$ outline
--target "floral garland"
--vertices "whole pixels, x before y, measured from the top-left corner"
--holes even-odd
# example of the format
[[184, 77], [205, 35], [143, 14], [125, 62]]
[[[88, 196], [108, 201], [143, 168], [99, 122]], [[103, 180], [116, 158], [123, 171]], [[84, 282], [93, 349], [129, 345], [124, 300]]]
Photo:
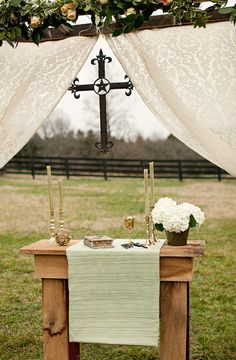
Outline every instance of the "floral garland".
[[3, 40], [7, 40], [11, 43], [17, 43], [19, 38], [30, 39], [35, 43], [39, 45], [41, 38], [45, 36], [44, 31], [50, 27], [56, 28], [61, 25], [65, 27], [71, 27], [70, 22], [76, 22], [79, 16], [84, 15], [89, 15], [93, 24], [99, 28], [108, 26], [115, 21], [116, 26], [112, 36], [117, 36], [121, 34], [130, 32], [142, 26], [144, 21], [148, 21], [153, 12], [159, 9], [172, 15], [173, 23], [181, 24], [181, 20], [184, 18], [192, 22], [195, 27], [205, 27], [211, 11], [217, 9], [222, 13], [231, 13], [230, 20], [236, 23], [236, 6], [225, 8], [226, 0], [215, 0], [212, 6], [206, 10], [200, 10], [198, 1], [192, 0], [73, 0], [0, 0], [0, 47]]

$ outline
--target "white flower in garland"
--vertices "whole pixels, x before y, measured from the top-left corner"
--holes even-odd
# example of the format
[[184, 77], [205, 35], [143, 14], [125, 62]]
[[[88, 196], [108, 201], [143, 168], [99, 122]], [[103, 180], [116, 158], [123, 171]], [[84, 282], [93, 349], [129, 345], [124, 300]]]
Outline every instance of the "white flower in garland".
[[126, 16], [132, 15], [136, 15], [137, 12], [136, 11], [134, 7], [131, 7], [129, 8], [124, 12]]
[[166, 197], [167, 198], [162, 198], [155, 204], [154, 208], [151, 213], [153, 222], [156, 228], [161, 231], [165, 230], [170, 232], [174, 232], [178, 233], [183, 232], [196, 225], [200, 225], [204, 222], [205, 218], [204, 212], [198, 207], [186, 202], [178, 205], [173, 199]]

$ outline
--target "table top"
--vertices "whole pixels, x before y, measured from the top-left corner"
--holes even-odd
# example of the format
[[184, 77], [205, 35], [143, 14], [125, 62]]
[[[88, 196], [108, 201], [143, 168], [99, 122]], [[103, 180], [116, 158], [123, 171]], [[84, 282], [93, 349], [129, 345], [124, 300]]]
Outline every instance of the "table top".
[[[160, 257], [189, 257], [191, 258], [205, 255], [204, 254], [205, 246], [205, 240], [189, 240], [186, 246], [175, 246], [165, 245], [161, 248]], [[47, 240], [41, 240], [25, 246], [20, 249], [20, 253], [24, 254], [43, 255], [66, 255], [66, 249], [82, 240], [71, 240], [68, 246], [60, 246], [56, 244], [51, 243]], [[125, 242], [129, 241], [126, 239], [121, 239], [121, 241]]]

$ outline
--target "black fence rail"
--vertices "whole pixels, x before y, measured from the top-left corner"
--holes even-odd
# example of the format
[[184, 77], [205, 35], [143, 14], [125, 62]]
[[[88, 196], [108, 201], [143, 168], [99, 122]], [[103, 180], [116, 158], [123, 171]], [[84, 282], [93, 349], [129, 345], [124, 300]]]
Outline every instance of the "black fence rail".
[[87, 176], [102, 177], [106, 180], [113, 177], [143, 177], [143, 169], [148, 167], [150, 161], [154, 161], [155, 167], [155, 177], [162, 178], [178, 179], [181, 181], [185, 179], [217, 179], [220, 181], [224, 178], [233, 178], [222, 169], [211, 163], [205, 160], [163, 160], [153, 159], [147, 160], [139, 159], [135, 160], [131, 159], [84, 158], [44, 157], [15, 157], [8, 162], [2, 170], [2, 174], [6, 173], [10, 174], [31, 174], [34, 179], [38, 175], [46, 175], [46, 165], [51, 165], [53, 174], [60, 176], [65, 176], [68, 178], [76, 176]]

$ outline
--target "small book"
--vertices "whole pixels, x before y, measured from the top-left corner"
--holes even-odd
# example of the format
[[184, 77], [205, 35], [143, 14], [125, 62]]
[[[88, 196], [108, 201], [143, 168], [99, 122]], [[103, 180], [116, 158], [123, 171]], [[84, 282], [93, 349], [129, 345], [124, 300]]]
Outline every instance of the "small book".
[[113, 246], [113, 238], [108, 237], [108, 236], [103, 235], [101, 236], [85, 236], [84, 239], [84, 245], [94, 249], [105, 248], [112, 248]]

